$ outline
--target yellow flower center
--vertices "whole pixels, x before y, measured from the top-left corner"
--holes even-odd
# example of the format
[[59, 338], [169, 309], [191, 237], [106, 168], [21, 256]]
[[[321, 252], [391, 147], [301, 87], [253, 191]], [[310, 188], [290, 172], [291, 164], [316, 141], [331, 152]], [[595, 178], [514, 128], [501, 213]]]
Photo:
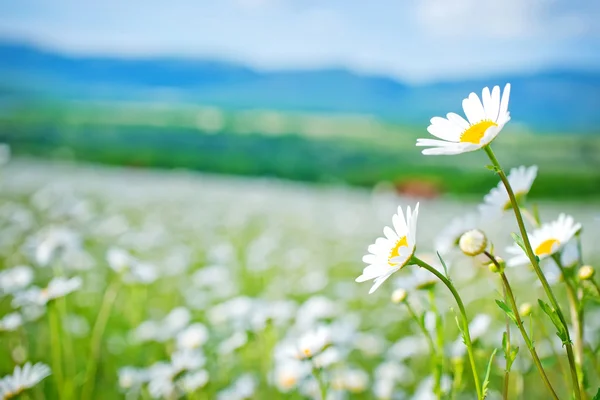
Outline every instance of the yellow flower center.
[[311, 357], [311, 350], [307, 348], [306, 348], [302, 350], [304, 351], [303, 352], [306, 357]]
[[460, 141], [461, 143], [467, 142], [475, 144], [479, 144], [484, 135], [488, 128], [494, 126], [498, 126], [496, 123], [490, 120], [484, 120], [472, 125], [468, 128], [461, 134]]
[[285, 374], [281, 379], [281, 386], [287, 389], [291, 388], [292, 387], [296, 384], [297, 380], [295, 376]]
[[559, 240], [553, 239], [548, 239], [543, 242], [535, 249], [535, 253], [537, 256], [548, 255], [552, 253], [552, 250], [555, 244], [560, 244]]
[[392, 267], [396, 265], [391, 261], [396, 257], [399, 257], [399, 248], [405, 246], [407, 247], [408, 245], [406, 236], [402, 236], [396, 243], [395, 246], [391, 249], [390, 254], [388, 258], [388, 264]]

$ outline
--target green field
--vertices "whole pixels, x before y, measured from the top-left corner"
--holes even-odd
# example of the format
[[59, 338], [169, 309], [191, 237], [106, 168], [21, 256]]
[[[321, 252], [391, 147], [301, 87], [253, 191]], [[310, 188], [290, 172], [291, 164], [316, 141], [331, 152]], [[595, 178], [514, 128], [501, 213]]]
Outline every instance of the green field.
[[[495, 176], [481, 166], [486, 163], [483, 153], [466, 154], [459, 157], [423, 157], [414, 145], [416, 138], [428, 136], [425, 127], [404, 126], [378, 120], [368, 116], [324, 115], [274, 112], [266, 110], [232, 111], [200, 106], [118, 103], [41, 103], [12, 107], [0, 114], [0, 142], [8, 142], [16, 154], [79, 160], [117, 165], [166, 168], [182, 168], [228, 174], [276, 177], [309, 182], [342, 183], [360, 186], [373, 186], [380, 182], [392, 182], [400, 187], [416, 182], [425, 182], [437, 192], [480, 196], [495, 184]], [[600, 194], [600, 136], [592, 133], [575, 135], [564, 132], [533, 133], [516, 123], [510, 123], [494, 146], [507, 168], [524, 164], [537, 164], [542, 172], [531, 195], [540, 198], [597, 198]]]

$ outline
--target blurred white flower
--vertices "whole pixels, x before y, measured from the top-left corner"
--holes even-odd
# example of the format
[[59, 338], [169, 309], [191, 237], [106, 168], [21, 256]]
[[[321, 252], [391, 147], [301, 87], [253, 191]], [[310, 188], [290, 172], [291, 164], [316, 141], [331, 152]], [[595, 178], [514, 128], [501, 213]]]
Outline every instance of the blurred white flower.
[[279, 391], [286, 393], [296, 388], [298, 383], [310, 375], [311, 371], [310, 365], [294, 359], [284, 359], [276, 363], [273, 373], [274, 382]]
[[175, 375], [183, 371], [188, 371], [195, 370], [199, 368], [204, 366], [206, 360], [203, 354], [200, 350], [196, 349], [192, 350], [186, 349], [178, 350], [171, 355], [171, 364]]
[[385, 238], [379, 237], [375, 243], [369, 246], [368, 250], [370, 254], [364, 256], [362, 261], [369, 265], [364, 268], [363, 272], [356, 280], [356, 282], [363, 282], [369, 280], [374, 280], [374, 283], [369, 292], [373, 293], [389, 276], [403, 267], [408, 263], [414, 254], [416, 243], [416, 233], [419, 204], [418, 202], [413, 212], [409, 206], [406, 211], [406, 219], [401, 207], [398, 206], [397, 213], [392, 216], [393, 229], [386, 226], [384, 229]]
[[193, 372], [189, 372], [183, 375], [180, 380], [179, 383], [184, 392], [188, 393], [192, 393], [199, 389], [203, 387], [208, 383], [209, 379], [209, 373], [205, 370], [201, 370]]
[[34, 248], [34, 259], [39, 266], [48, 266], [58, 254], [59, 251], [65, 251], [68, 249], [78, 249], [81, 245], [81, 238], [77, 233], [68, 228], [57, 226], [50, 226], [45, 228], [32, 238], [29, 246]]
[[348, 391], [352, 393], [360, 393], [364, 392], [367, 388], [369, 383], [369, 377], [367, 373], [363, 370], [354, 368], [344, 369], [335, 373], [332, 384], [333, 388], [340, 390], [344, 390]]
[[491, 92], [488, 87], [483, 88], [481, 100], [474, 92], [462, 101], [463, 109], [468, 121], [458, 114], [448, 113], [447, 118], [437, 117], [432, 118], [427, 130], [431, 134], [442, 140], [434, 139], [417, 139], [417, 146], [432, 147], [421, 151], [425, 155], [454, 155], [477, 150], [491, 143], [510, 119], [510, 114], [508, 110], [508, 104], [510, 93], [510, 84], [506, 84], [501, 97], [499, 86], [495, 86]]
[[133, 335], [136, 340], [140, 342], [151, 341], [164, 342], [173, 338], [180, 332], [187, 327], [191, 319], [190, 311], [184, 307], [177, 307], [170, 312], [164, 319], [157, 321], [150, 320], [142, 322], [133, 332]]
[[133, 257], [126, 251], [122, 249], [114, 247], [111, 247], [108, 251], [106, 255], [106, 259], [110, 268], [114, 270], [117, 273], [122, 273], [128, 269], [135, 261]]
[[[428, 376], [422, 380], [417, 387], [413, 396], [413, 398], [421, 400], [434, 400], [438, 399], [434, 392], [434, 380], [432, 376]], [[442, 375], [440, 385], [443, 393], [447, 393], [450, 389], [452, 381], [450, 377], [446, 375]]]
[[132, 390], [136, 390], [140, 388], [142, 384], [148, 380], [148, 374], [146, 370], [138, 368], [126, 366], [119, 369], [118, 372], [118, 377], [119, 387], [127, 391]]
[[467, 231], [477, 228], [480, 224], [479, 215], [475, 214], [468, 214], [463, 216], [452, 219], [440, 232], [436, 237], [434, 244], [435, 248], [441, 255], [445, 255], [449, 253], [454, 249], [458, 248], [459, 239]]
[[182, 349], [193, 349], [201, 347], [208, 340], [209, 334], [207, 328], [203, 324], [199, 323], [194, 323], [186, 328], [182, 331], [177, 334], [176, 338], [177, 348]]
[[252, 399], [256, 390], [257, 383], [255, 378], [250, 374], [244, 374], [239, 378], [228, 388], [218, 393], [217, 400], [237, 400]]
[[230, 354], [239, 348], [243, 347], [247, 343], [248, 339], [248, 334], [244, 331], [237, 331], [227, 338], [222, 341], [219, 345], [217, 349], [218, 353], [222, 355]]
[[318, 295], [320, 296], [314, 296], [305, 301], [298, 310], [296, 316], [296, 325], [302, 329], [307, 329], [315, 325], [315, 323], [321, 320], [332, 318], [337, 316], [341, 311], [339, 304], [326, 297]]
[[18, 312], [14, 312], [5, 315], [4, 317], [0, 318], [0, 332], [5, 331], [13, 331], [22, 326], [23, 322], [23, 317]]
[[[574, 221], [573, 217], [565, 214], [560, 214], [557, 220], [544, 224], [529, 234], [530, 242], [535, 255], [541, 260], [546, 258], [561, 250], [573, 237], [581, 228], [581, 224]], [[526, 264], [530, 262], [527, 256], [516, 243], [507, 248], [506, 252], [515, 256], [507, 261], [507, 266], [514, 266]]]
[[32, 268], [28, 266], [18, 266], [1, 271], [0, 272], [0, 294], [11, 294], [20, 291], [30, 285], [33, 280], [34, 276]]
[[314, 357], [318, 355], [331, 343], [330, 330], [324, 326], [320, 326], [302, 335], [297, 341], [296, 346], [297, 348], [294, 355], [297, 359], [306, 359]]
[[77, 276], [72, 278], [56, 277], [51, 280], [46, 288], [42, 289], [36, 287], [32, 287], [23, 291], [15, 293], [12, 303], [15, 307], [34, 305], [42, 306], [55, 299], [63, 297], [81, 288], [82, 284], [82, 278]]
[[[479, 205], [479, 210], [482, 216], [487, 219], [492, 219], [499, 218], [507, 210], [512, 208], [511, 202], [503, 182], [499, 182], [497, 186], [484, 196], [483, 204]], [[534, 165], [530, 167], [521, 166], [517, 168], [512, 168], [507, 178], [512, 188], [517, 200], [521, 200], [528, 194], [537, 175], [538, 167]]]
[[50, 368], [46, 365], [42, 363], [37, 363], [33, 365], [28, 362], [22, 366], [16, 366], [12, 375], [4, 376], [0, 381], [0, 398], [7, 399], [14, 397], [26, 390], [36, 385], [45, 378], [51, 374]]

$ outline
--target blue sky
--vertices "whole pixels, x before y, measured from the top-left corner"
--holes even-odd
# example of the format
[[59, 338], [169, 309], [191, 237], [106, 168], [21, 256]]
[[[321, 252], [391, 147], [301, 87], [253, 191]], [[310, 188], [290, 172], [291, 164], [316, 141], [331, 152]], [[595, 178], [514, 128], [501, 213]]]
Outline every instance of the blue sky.
[[240, 62], [261, 69], [343, 67], [368, 74], [382, 74], [413, 82], [450, 79], [558, 67], [600, 69], [600, 0], [248, 0], [109, 0], [97, 1], [73, 0], [0, 0], [0, 37], [29, 41], [71, 53], [112, 54], [131, 56], [175, 55], [215, 58]]

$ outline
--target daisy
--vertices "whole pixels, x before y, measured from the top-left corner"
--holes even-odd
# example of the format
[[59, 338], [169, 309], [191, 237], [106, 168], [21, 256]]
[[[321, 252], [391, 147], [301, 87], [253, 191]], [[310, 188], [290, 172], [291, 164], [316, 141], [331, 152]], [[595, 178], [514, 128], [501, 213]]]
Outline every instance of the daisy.
[[17, 266], [0, 272], [0, 295], [5, 294], [12, 294], [24, 289], [33, 282], [34, 274], [32, 268], [27, 266]]
[[[479, 209], [481, 214], [487, 217], [497, 217], [501, 216], [503, 212], [512, 208], [511, 202], [505, 187], [501, 181], [497, 186], [490, 191], [484, 198], [483, 204], [479, 205]], [[513, 190], [517, 200], [524, 198], [529, 192], [538, 172], [538, 167], [534, 165], [530, 167], [521, 166], [510, 170], [508, 180]]]
[[431, 119], [431, 123], [427, 129], [429, 133], [443, 140], [431, 139], [418, 139], [416, 145], [432, 147], [421, 152], [426, 155], [453, 155], [477, 150], [490, 143], [498, 134], [510, 119], [510, 115], [508, 111], [508, 104], [510, 93], [510, 84], [507, 84], [501, 97], [499, 86], [495, 86], [490, 94], [488, 86], [482, 90], [482, 101], [475, 93], [471, 93], [462, 103], [464, 112], [467, 117], [468, 121], [456, 113], [448, 113], [447, 118], [435, 117]]
[[34, 386], [51, 374], [50, 368], [46, 365], [42, 363], [38, 363], [32, 366], [28, 361], [24, 366], [16, 366], [12, 375], [8, 375], [0, 379], [0, 398], [5, 399], [9, 399], [14, 397], [26, 390]]
[[295, 358], [302, 360], [306, 359], [310, 359], [319, 354], [330, 344], [330, 330], [323, 326], [314, 329], [301, 336], [297, 342], [297, 348], [294, 354]]
[[419, 205], [418, 202], [413, 213], [411, 208], [407, 206], [406, 216], [406, 220], [401, 207], [398, 207], [397, 214], [393, 214], [392, 221], [394, 229], [386, 226], [384, 229], [385, 238], [380, 237], [368, 248], [369, 254], [364, 256], [362, 261], [369, 265], [364, 268], [363, 272], [356, 280], [356, 282], [363, 282], [369, 280], [374, 280], [374, 284], [368, 293], [373, 293], [379, 286], [395, 272], [407, 264], [411, 259], [414, 253], [416, 244], [416, 229]]
[[23, 317], [18, 312], [14, 312], [6, 315], [0, 319], [0, 332], [5, 331], [14, 331], [18, 328], [23, 325]]
[[82, 281], [81, 277], [74, 277], [69, 279], [62, 277], [56, 277], [51, 280], [46, 288], [41, 289], [35, 286], [23, 291], [15, 293], [12, 303], [13, 307], [27, 306], [32, 305], [43, 306], [55, 299], [63, 297], [75, 291], [80, 289], [82, 285]]
[[[557, 220], [544, 224], [529, 235], [531, 245], [535, 255], [542, 260], [554, 254], [563, 248], [581, 228], [581, 224], [575, 222], [571, 216], [564, 214], [560, 214]], [[515, 256], [507, 261], [507, 266], [515, 266], [529, 263], [529, 258], [516, 243], [505, 250]]]

